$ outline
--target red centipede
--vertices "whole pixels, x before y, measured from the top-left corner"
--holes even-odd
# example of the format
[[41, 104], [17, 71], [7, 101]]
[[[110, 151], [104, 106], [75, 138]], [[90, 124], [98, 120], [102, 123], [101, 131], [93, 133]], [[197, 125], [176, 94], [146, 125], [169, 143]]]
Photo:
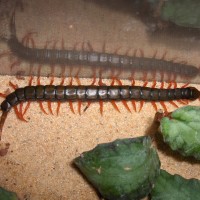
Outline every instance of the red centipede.
[[[41, 109], [45, 112], [42, 106], [42, 101], [48, 101], [48, 106], [52, 114], [51, 106], [51, 102], [58, 101], [57, 114], [58, 114], [60, 107], [60, 102], [69, 102], [70, 108], [74, 113], [72, 102], [77, 101], [79, 106], [78, 107], [80, 113], [81, 102], [88, 102], [88, 107], [91, 102], [99, 102], [100, 106], [100, 111], [102, 115], [103, 111], [103, 102], [107, 101], [111, 102], [115, 109], [119, 111], [119, 110], [115, 102], [118, 101], [122, 101], [123, 104], [130, 113], [131, 111], [126, 101], [131, 101], [134, 109], [136, 111], [135, 101], [141, 101], [140, 111], [144, 102], [151, 102], [156, 111], [157, 109], [156, 102], [160, 102], [166, 112], [167, 110], [166, 106], [164, 102], [166, 101], [170, 102], [174, 106], [178, 107], [174, 100], [181, 102], [185, 100], [195, 100], [200, 98], [200, 91], [193, 87], [188, 87], [187, 88], [185, 84], [182, 88], [171, 88], [172, 83], [169, 84], [168, 88], [164, 89], [162, 84], [161, 88], [155, 88], [156, 81], [152, 87], [146, 87], [147, 82], [142, 86], [135, 86], [133, 80], [132, 85], [122, 85], [121, 81], [114, 78], [110, 86], [103, 85], [101, 79], [98, 86], [94, 84], [94, 80], [92, 85], [82, 85], [80, 84], [75, 86], [71, 84], [66, 86], [63, 85], [63, 79], [60, 85], [53, 85], [52, 83], [49, 85], [40, 85], [32, 86], [31, 84], [32, 80], [31, 78], [29, 86], [19, 88], [11, 84], [15, 90], [8, 95], [0, 95], [5, 97], [5, 100], [1, 103], [0, 107], [2, 112], [0, 123], [0, 140], [4, 123], [6, 119], [7, 115], [12, 108], [14, 108], [18, 118], [25, 121], [24, 116], [29, 106], [31, 101], [39, 101]], [[24, 111], [22, 111], [22, 103], [27, 101], [30, 103], [26, 107]], [[114, 85], [115, 80], [117, 80], [119, 84], [118, 85]], [[16, 109], [18, 104], [20, 104], [20, 110]]]
[[[130, 77], [133, 78], [134, 73], [138, 72], [142, 72], [144, 76], [143, 80], [147, 80], [146, 75], [151, 72], [154, 76], [152, 80], [155, 80], [156, 72], [160, 73], [161, 81], [165, 80], [164, 79], [164, 73], [168, 74], [168, 81], [175, 81], [177, 76], [183, 77], [186, 79], [190, 79], [196, 77], [199, 73], [199, 69], [192, 65], [187, 64], [186, 62], [182, 62], [178, 63], [173, 61], [173, 59], [169, 61], [165, 60], [166, 52], [160, 59], [156, 58], [157, 51], [151, 58], [144, 57], [144, 54], [142, 50], [140, 50], [141, 57], [136, 56], [137, 51], [135, 51], [134, 56], [129, 56], [129, 51], [124, 55], [118, 55], [117, 52], [113, 53], [106, 53], [104, 47], [102, 52], [98, 52], [94, 51], [92, 46], [88, 43], [89, 51], [83, 50], [79, 51], [75, 49], [71, 50], [64, 49], [64, 45], [62, 42], [62, 49], [60, 50], [55, 49], [55, 44], [52, 49], [47, 48], [47, 44], [44, 49], [35, 48], [35, 44], [33, 39], [30, 33], [22, 39], [22, 42], [19, 41], [16, 35], [15, 20], [15, 15], [13, 15], [11, 22], [11, 36], [7, 41], [9, 46], [12, 53], [17, 56], [19, 60], [13, 63], [12, 66], [20, 64], [20, 60], [24, 60], [30, 62], [32, 67], [34, 63], [45, 64], [49, 64], [53, 66], [57, 64], [64, 67], [65, 65], [70, 66], [90, 66], [93, 72], [95, 77], [102, 77], [102, 71], [109, 71], [110, 69], [111, 74], [109, 78], [115, 77], [119, 77], [121, 72], [131, 71]], [[99, 75], [95, 73], [97, 68], [98, 68]], [[27, 46], [30, 42], [32, 47]], [[80, 71], [80, 68], [78, 68], [77, 75]], [[117, 70], [118, 74], [113, 74]], [[70, 73], [69, 76], [73, 76]]]

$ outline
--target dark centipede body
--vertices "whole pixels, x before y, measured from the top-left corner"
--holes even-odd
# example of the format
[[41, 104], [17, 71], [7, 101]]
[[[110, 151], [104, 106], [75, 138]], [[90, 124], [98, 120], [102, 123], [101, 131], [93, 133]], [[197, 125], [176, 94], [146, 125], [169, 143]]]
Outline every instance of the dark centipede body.
[[166, 101], [184, 99], [194, 100], [200, 97], [200, 93], [197, 89], [192, 87], [172, 89], [160, 89], [147, 87], [133, 86], [60, 86], [46, 85], [44, 86], [41, 85], [37, 86], [28, 86], [23, 88], [19, 88], [7, 96], [5, 100], [1, 104], [1, 109], [3, 112], [7, 112], [14, 106], [24, 101], [101, 101], [99, 100], [105, 101], [114, 100], [118, 101], [123, 100], [130, 100], [135, 99], [133, 100], [154, 101]]
[[174, 74], [187, 77], [194, 77], [199, 74], [199, 70], [197, 67], [183, 63], [176, 63], [172, 61], [168, 61], [163, 59], [151, 58], [131, 56], [114, 54], [110, 53], [90, 51], [65, 50], [47, 49], [32, 48], [25, 46], [17, 40], [15, 25], [15, 20], [13, 15], [13, 19], [11, 21], [11, 36], [8, 40], [8, 44], [12, 52], [20, 58], [24, 60], [29, 61], [34, 63], [57, 64], [61, 65], [84, 66], [99, 67], [103, 67], [103, 69], [107, 69], [112, 68], [118, 69], [147, 72], [166, 72], [170, 74]]
[[93, 52], [87, 51], [66, 50], [44, 49], [32, 48], [26, 47], [21, 44], [16, 37], [10, 39], [8, 44], [13, 52], [19, 57], [23, 59], [28, 61], [49, 64], [53, 64], [85, 66], [111, 67], [127, 69], [133, 69], [139, 71], [144, 71], [148, 72], [152, 70], [155, 71], [162, 71], [164, 70], [169, 73], [172, 73], [190, 77], [193, 77], [197, 75], [200, 70], [192, 65], [187, 65], [179, 63], [175, 63], [171, 61], [167, 61], [162, 59], [151, 58], [139, 57], [133, 57], [124, 55], [120, 55], [108, 53]]
[[[134, 100], [143, 101], [169, 101], [183, 99], [194, 100], [200, 97], [200, 91], [193, 87], [182, 88], [170, 89], [161, 89], [145, 87], [135, 86], [88, 86], [65, 86], [61, 85], [57, 86], [51, 85], [40, 85], [36, 86], [28, 86], [23, 88], [19, 88], [7, 96], [5, 100], [1, 103], [0, 107], [2, 111], [2, 115], [0, 121], [0, 140], [1, 142], [2, 131], [4, 123], [11, 108], [22, 102], [27, 101], [63, 101], [114, 101]], [[3, 156], [7, 154], [9, 147], [10, 143], [7, 143], [4, 149], [0, 149], [0, 156]]]

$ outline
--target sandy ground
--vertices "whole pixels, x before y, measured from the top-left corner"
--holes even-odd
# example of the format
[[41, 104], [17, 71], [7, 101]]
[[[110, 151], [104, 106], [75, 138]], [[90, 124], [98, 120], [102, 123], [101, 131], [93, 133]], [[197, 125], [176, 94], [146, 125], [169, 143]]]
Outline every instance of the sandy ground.
[[[141, 112], [134, 112], [131, 103], [128, 103], [133, 113], [129, 113], [120, 102], [117, 104], [120, 110], [120, 114], [115, 110], [110, 103], [105, 103], [103, 116], [100, 115], [98, 103], [93, 103], [85, 113], [83, 110], [86, 104], [82, 106], [82, 113], [80, 116], [77, 111], [77, 103], [73, 103], [76, 114], [71, 113], [68, 103], [62, 103], [59, 115], [55, 116], [57, 103], [52, 103], [54, 115], [47, 115], [43, 114], [39, 107], [38, 103], [32, 103], [25, 117], [29, 123], [22, 122], [18, 119], [12, 109], [9, 114], [4, 127], [2, 140], [11, 144], [9, 152], [6, 156], [1, 158], [0, 166], [1, 170], [0, 181], [1, 186], [16, 192], [21, 199], [32, 200], [44, 199], [53, 200], [73, 200], [77, 199], [86, 200], [92, 200], [99, 199], [94, 190], [83, 178], [72, 165], [72, 160], [83, 152], [91, 149], [100, 143], [113, 141], [118, 138], [122, 138], [135, 137], [147, 134], [152, 134], [157, 131], [150, 128], [152, 124], [155, 112], [152, 106], [148, 103], [145, 104]], [[133, 48], [137, 49], [142, 48], [147, 56], [152, 55], [155, 49], [158, 49], [158, 55], [162, 56], [163, 52], [168, 51], [170, 57], [178, 56], [180, 60], [185, 60], [195, 65], [199, 64], [199, 49], [194, 40], [177, 39], [173, 41], [172, 37], [165, 35], [162, 37], [166, 40], [152, 40], [146, 32], [146, 26], [132, 15], [129, 8], [116, 6], [112, 7], [105, 4], [102, 6], [94, 1], [73, 0], [67, 1], [24, 1], [24, 12], [18, 12], [16, 16], [17, 32], [18, 37], [21, 38], [29, 31], [36, 31], [38, 34], [34, 36], [37, 47], [43, 47], [47, 39], [48, 40], [61, 42], [62, 37], [66, 42], [66, 47], [73, 47], [75, 43], [91, 41], [90, 42], [96, 50], [101, 50], [103, 42], [106, 41], [106, 50], [111, 53], [121, 46], [121, 54], [129, 48]], [[163, 168], [172, 173], [176, 173], [188, 178], [200, 178], [200, 164], [192, 159], [186, 159], [173, 152], [158, 138], [155, 141]], [[8, 76], [0, 76], [0, 91], [3, 92], [9, 88], [9, 80], [21, 87], [28, 85], [28, 78], [18, 80], [14, 77]], [[7, 66], [9, 68], [14, 59], [2, 58], [0, 62], [1, 67]], [[81, 79], [81, 84], [90, 84], [92, 79]], [[41, 78], [42, 84], [48, 84], [51, 80], [48, 78]], [[0, 43], [2, 52], [7, 49], [7, 44]], [[168, 110], [171, 111], [176, 108], [167, 103]], [[194, 101], [190, 105], [199, 105], [199, 101]], [[55, 84], [59, 84], [60, 79], [55, 78]], [[47, 106], [44, 102], [45, 109], [49, 113]], [[124, 84], [129, 84], [129, 81], [124, 81]], [[138, 80], [137, 85], [143, 85]], [[193, 85], [199, 89], [200, 85]], [[25, 67], [28, 63], [22, 63]], [[139, 103], [137, 103], [137, 109], [139, 109]], [[36, 84], [36, 77], [33, 83]], [[66, 84], [70, 81], [66, 79]], [[108, 79], [105, 83], [109, 84]]]

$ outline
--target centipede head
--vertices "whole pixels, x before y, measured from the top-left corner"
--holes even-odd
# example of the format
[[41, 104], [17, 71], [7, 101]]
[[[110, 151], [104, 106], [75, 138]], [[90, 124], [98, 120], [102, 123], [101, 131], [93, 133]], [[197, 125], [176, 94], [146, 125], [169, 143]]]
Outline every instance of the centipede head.
[[190, 87], [192, 95], [191, 96], [191, 100], [193, 100], [200, 99], [200, 91], [197, 89], [193, 87]]

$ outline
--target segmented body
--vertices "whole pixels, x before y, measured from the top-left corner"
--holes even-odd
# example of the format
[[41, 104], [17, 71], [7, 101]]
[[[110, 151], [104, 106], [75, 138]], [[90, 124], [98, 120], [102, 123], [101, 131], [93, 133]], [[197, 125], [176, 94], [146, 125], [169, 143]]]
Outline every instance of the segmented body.
[[[160, 59], [156, 58], [156, 54], [151, 58], [144, 57], [143, 52], [141, 52], [141, 57], [133, 56], [129, 56], [128, 52], [124, 55], [119, 55], [116, 53], [106, 53], [104, 48], [103, 52], [95, 52], [91, 46], [89, 51], [83, 50], [81, 51], [64, 49], [64, 46], [60, 51], [54, 48], [49, 50], [46, 46], [44, 49], [35, 48], [33, 39], [31, 39], [32, 47], [28, 47], [28, 44], [24, 45], [22, 41], [20, 43], [16, 35], [15, 20], [13, 14], [13, 18], [11, 21], [11, 35], [8, 41], [8, 45], [13, 53], [21, 59], [33, 63], [41, 63], [53, 65], [57, 64], [63, 67], [67, 65], [74, 66], [89, 66], [93, 69], [102, 68], [99, 70], [106, 70], [106, 71], [114, 69], [114, 70], [131, 72], [132, 75], [136, 72], [149, 73], [165, 73], [169, 75], [180, 76], [188, 78], [195, 77], [199, 74], [199, 69], [195, 66], [184, 63], [176, 63], [172, 61], [174, 60], [169, 61], [165, 60], [165, 53]], [[160, 81], [163, 81], [163, 76]]]
[[23, 88], [19, 88], [7, 96], [5, 100], [1, 104], [1, 109], [3, 112], [7, 112], [14, 106], [22, 102], [27, 101], [105, 101], [114, 100], [118, 101], [127, 100], [153, 101], [169, 101], [183, 99], [195, 100], [200, 97], [200, 93], [197, 89], [192, 87], [171, 89], [160, 89], [147, 87], [135, 86], [82, 86], [66, 86], [58, 85], [60, 86], [48, 85], [39, 85], [37, 86], [28, 86]]
[[92, 51], [85, 51], [67, 50], [45, 49], [31, 48], [27, 47], [20, 43], [16, 37], [10, 39], [8, 43], [12, 51], [20, 58], [31, 62], [40, 63], [68, 65], [83, 66], [87, 66], [102, 67], [111, 68], [113, 67], [125, 70], [130, 70], [146, 72], [159, 71], [161, 72], [164, 71], [171, 74], [172, 73], [183, 76], [190, 77], [194, 77], [199, 73], [199, 69], [192, 65], [188, 65], [181, 63], [174, 63], [173, 61], [169, 61], [162, 59], [150, 58], [131, 56], [114, 54], [110, 53], [104, 53]]

